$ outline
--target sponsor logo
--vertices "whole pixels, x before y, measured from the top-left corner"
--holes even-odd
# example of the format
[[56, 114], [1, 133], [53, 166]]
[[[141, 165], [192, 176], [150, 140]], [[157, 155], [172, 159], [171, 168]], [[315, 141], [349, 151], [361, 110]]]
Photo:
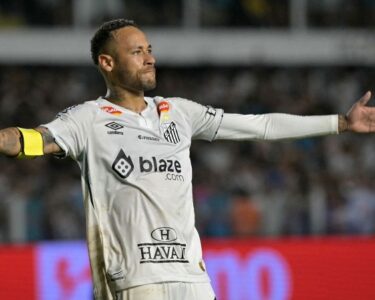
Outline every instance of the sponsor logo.
[[156, 142], [160, 141], [160, 139], [155, 137], [146, 136], [142, 135], [138, 135], [138, 139], [141, 140], [154, 141], [158, 141]]
[[169, 103], [167, 101], [163, 101], [159, 103], [158, 106], [158, 110], [159, 114], [166, 113], [169, 111]]
[[112, 165], [112, 169], [122, 178], [124, 179], [128, 177], [132, 172], [134, 169], [134, 165], [130, 157], [126, 155], [123, 151], [124, 150], [120, 150], [120, 151]]
[[171, 122], [169, 123], [162, 124], [162, 126], [164, 133], [164, 137], [167, 141], [171, 143], [176, 144], [181, 141], [178, 133], [176, 125], [174, 122]]
[[171, 242], [177, 240], [177, 234], [176, 232], [173, 228], [169, 227], [162, 227], [156, 229], [151, 232], [151, 236], [154, 240], [162, 242]]
[[179, 161], [178, 160], [166, 159], [161, 159], [157, 160], [156, 157], [152, 157], [151, 159], [147, 159], [141, 156], [139, 159], [140, 171], [143, 172], [167, 172], [165, 171], [172, 172], [181, 173], [181, 165]]
[[119, 124], [115, 122], [109, 122], [111, 123], [107, 123], [105, 126], [113, 130], [111, 131], [107, 131], [107, 134], [112, 134], [123, 135], [123, 132], [119, 131], [120, 129], [124, 128], [124, 126]]
[[173, 228], [169, 227], [161, 227], [156, 229], [151, 232], [151, 238], [159, 242], [151, 243], [141, 243], [137, 245], [139, 249], [140, 257], [140, 263], [190, 263], [186, 258], [186, 244], [182, 243], [175, 242], [177, 239], [177, 233]]
[[[158, 159], [154, 156], [150, 158], [146, 158], [141, 155], [138, 159], [138, 166], [140, 173], [161, 173], [165, 174], [164, 179], [170, 181], [184, 181], [184, 176], [181, 174], [182, 170], [182, 166], [178, 160], [168, 159]], [[133, 161], [131, 157], [126, 155], [124, 151], [121, 149], [112, 165], [112, 169], [123, 179], [127, 178], [134, 170], [134, 165]]]
[[172, 121], [170, 121], [170, 117], [169, 113], [170, 107], [168, 102], [167, 101], [163, 101], [158, 104], [158, 111], [160, 119], [160, 126], [164, 135], [164, 137], [167, 141], [171, 143], [176, 144], [181, 141], [177, 130], [176, 124]]
[[122, 115], [122, 112], [119, 110], [111, 106], [104, 106], [100, 108], [102, 109], [100, 110], [102, 110], [112, 115], [116, 115], [117, 116]]

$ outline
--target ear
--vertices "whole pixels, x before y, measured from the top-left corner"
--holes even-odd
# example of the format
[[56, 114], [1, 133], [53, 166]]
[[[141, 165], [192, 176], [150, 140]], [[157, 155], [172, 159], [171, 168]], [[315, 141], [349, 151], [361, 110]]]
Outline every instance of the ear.
[[114, 66], [114, 61], [112, 57], [112, 56], [105, 54], [100, 54], [98, 57], [98, 64], [100, 68], [107, 72], [111, 72]]

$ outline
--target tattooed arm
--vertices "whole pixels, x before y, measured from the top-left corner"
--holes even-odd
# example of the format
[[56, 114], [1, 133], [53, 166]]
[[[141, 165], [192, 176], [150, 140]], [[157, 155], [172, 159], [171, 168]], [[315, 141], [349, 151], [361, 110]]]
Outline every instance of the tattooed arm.
[[44, 150], [44, 154], [54, 154], [61, 153], [63, 150], [55, 142], [53, 137], [51, 133], [47, 128], [43, 127], [39, 127], [35, 129], [40, 132], [42, 134]]
[[17, 156], [21, 149], [20, 137], [20, 133], [18, 129], [14, 127], [10, 127], [12, 128], [8, 128], [1, 130], [0, 131], [0, 153], [11, 157], [12, 156]]
[[[16, 127], [12, 127], [0, 130], [0, 154], [2, 154], [11, 157], [16, 157], [21, 150], [21, 144], [20, 139], [21, 135], [19, 131]], [[55, 143], [51, 134], [47, 128], [41, 127], [34, 129], [38, 131], [42, 134], [43, 142], [43, 148], [44, 154], [60, 153], [63, 150]]]

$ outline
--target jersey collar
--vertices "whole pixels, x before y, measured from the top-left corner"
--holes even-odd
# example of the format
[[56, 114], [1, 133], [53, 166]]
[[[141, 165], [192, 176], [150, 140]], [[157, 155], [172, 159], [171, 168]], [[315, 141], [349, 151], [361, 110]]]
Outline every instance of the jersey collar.
[[97, 100], [100, 107], [113, 107], [114, 109], [127, 114], [139, 115], [139, 114], [143, 115], [146, 114], [155, 108], [155, 104], [152, 97], [144, 97], [144, 99], [147, 104], [146, 108], [140, 113], [137, 113], [131, 110], [125, 108], [114, 103], [109, 101], [106, 99], [102, 97], [99, 97]]

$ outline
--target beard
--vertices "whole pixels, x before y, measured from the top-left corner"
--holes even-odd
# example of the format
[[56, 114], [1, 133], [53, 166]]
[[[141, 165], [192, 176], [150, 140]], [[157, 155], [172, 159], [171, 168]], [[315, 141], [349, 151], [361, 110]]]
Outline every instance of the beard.
[[144, 92], [149, 91], [155, 89], [156, 85], [156, 74], [154, 69], [149, 71], [140, 71], [136, 73], [129, 72], [129, 70], [124, 69], [120, 69], [117, 73], [117, 77], [120, 85], [129, 90], [137, 92]]
[[144, 92], [152, 90], [156, 88], [156, 76], [155, 72], [149, 72], [141, 74], [139, 82], [141, 87]]

